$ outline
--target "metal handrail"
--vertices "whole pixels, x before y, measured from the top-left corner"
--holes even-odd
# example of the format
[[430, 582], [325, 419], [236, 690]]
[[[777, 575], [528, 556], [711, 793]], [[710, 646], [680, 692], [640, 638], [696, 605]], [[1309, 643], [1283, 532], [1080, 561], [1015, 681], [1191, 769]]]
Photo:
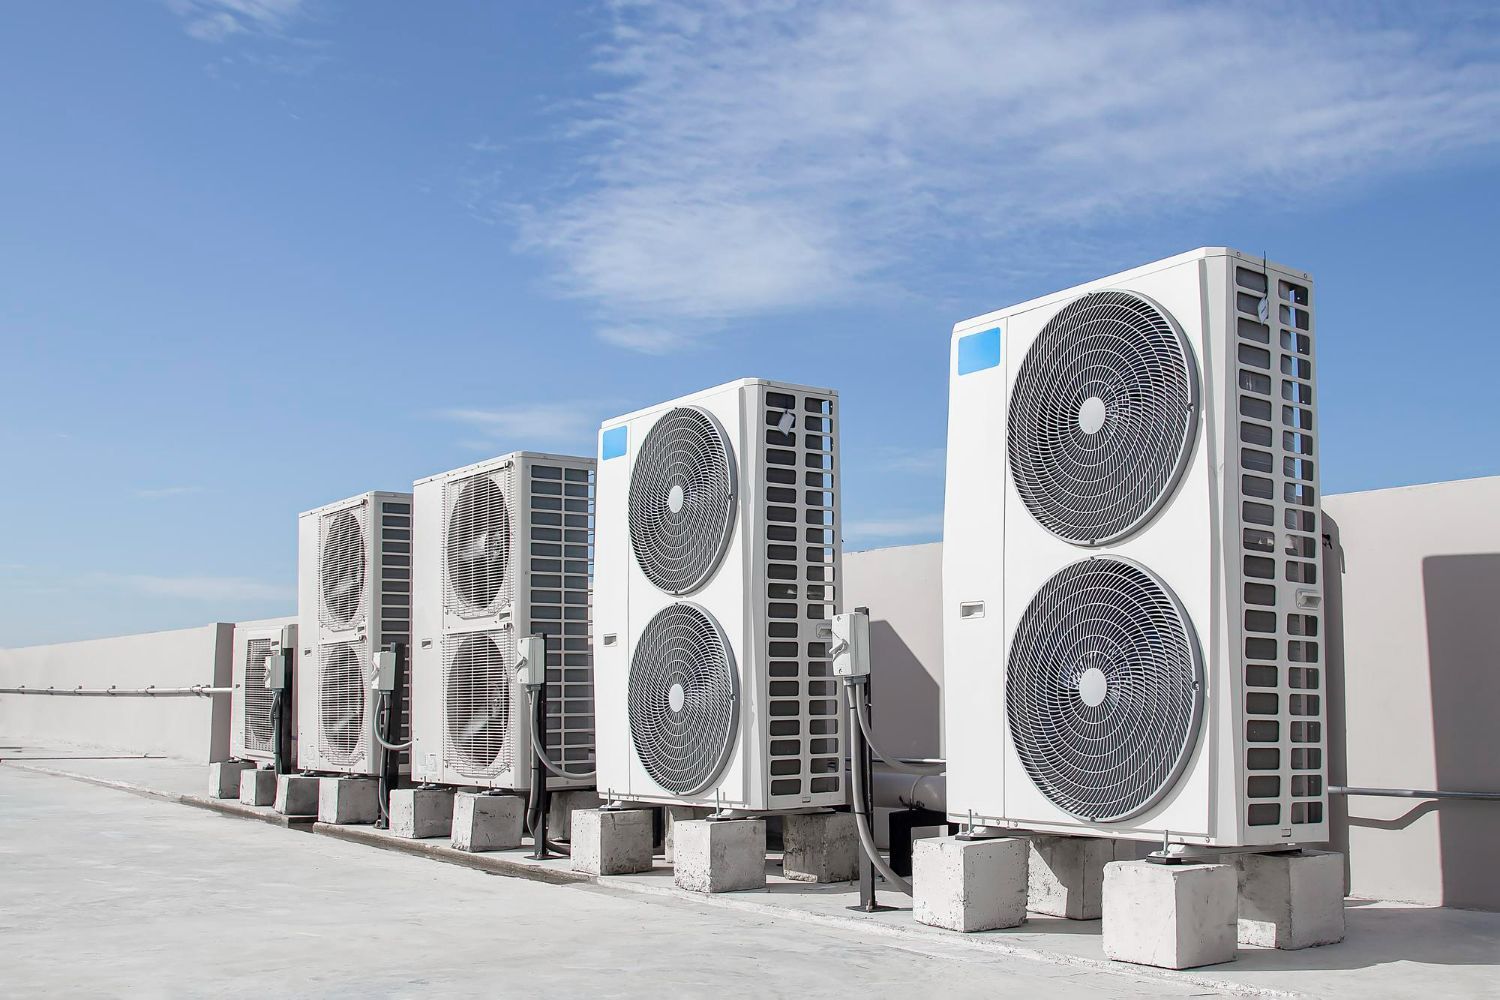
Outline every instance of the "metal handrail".
[[1483, 801], [1500, 801], [1500, 792], [1478, 792], [1425, 790], [1405, 788], [1379, 788], [1344, 786], [1329, 786], [1329, 793], [1335, 795], [1381, 797], [1472, 800]]

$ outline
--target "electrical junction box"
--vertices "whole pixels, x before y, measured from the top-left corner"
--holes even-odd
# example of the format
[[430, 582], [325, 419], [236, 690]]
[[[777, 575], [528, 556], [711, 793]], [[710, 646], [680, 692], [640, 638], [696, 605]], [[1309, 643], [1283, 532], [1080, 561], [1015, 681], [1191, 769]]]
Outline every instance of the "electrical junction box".
[[832, 640], [832, 674], [837, 677], [867, 677], [870, 672], [869, 618], [867, 613], [857, 611], [835, 615], [831, 620]]
[[381, 650], [374, 654], [373, 662], [374, 670], [372, 678], [372, 689], [379, 691], [394, 691], [396, 684], [396, 671], [397, 657], [394, 650]]
[[286, 690], [288, 677], [287, 662], [292, 652], [286, 645], [274, 646], [265, 661], [265, 687], [269, 690]]
[[546, 657], [545, 638], [541, 636], [528, 636], [517, 641], [517, 671], [519, 682], [528, 687], [536, 687], [545, 683], [546, 675]]

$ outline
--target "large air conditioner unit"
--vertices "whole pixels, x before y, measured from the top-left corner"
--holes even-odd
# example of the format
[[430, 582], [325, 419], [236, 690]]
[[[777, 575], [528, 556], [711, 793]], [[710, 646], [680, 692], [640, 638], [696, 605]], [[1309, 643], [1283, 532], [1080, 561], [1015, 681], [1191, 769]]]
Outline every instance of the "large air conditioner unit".
[[595, 589], [595, 644], [599, 790], [607, 798], [750, 811], [791, 811], [843, 804], [846, 798], [842, 720], [829, 658], [828, 622], [838, 605], [841, 582], [836, 392], [747, 378], [607, 421], [601, 427]]
[[944, 571], [945, 689], [949, 818], [984, 826], [1222, 846], [1320, 842], [1328, 839], [1321, 586], [1311, 277], [1226, 248], [1198, 250], [957, 324], [952, 344]]
[[[272, 713], [273, 691], [267, 687], [267, 662], [281, 654], [283, 641], [289, 637], [295, 648], [298, 626], [261, 625], [253, 624], [235, 625], [233, 637], [231, 712], [231, 754], [233, 758], [270, 764], [274, 760], [273, 723]], [[292, 739], [293, 756], [295, 760], [295, 739]], [[295, 714], [292, 728], [295, 733]]]
[[519, 452], [417, 481], [414, 486], [416, 563], [413, 614], [415, 644], [412, 661], [413, 775], [416, 780], [464, 786], [518, 789], [531, 788], [531, 715], [527, 690], [517, 677], [517, 640], [538, 635], [546, 637], [548, 726], [543, 743], [552, 762], [579, 778], [549, 777], [548, 788], [593, 786], [594, 726], [592, 660], [589, 631], [594, 459]]
[[[374, 686], [374, 655], [390, 643], [409, 644], [411, 615], [411, 493], [369, 492], [301, 514], [299, 518], [299, 651], [295, 677], [299, 766], [309, 771], [368, 776], [381, 773], [386, 753], [374, 736], [380, 695]], [[409, 673], [403, 680], [398, 745], [406, 741], [409, 730]]]

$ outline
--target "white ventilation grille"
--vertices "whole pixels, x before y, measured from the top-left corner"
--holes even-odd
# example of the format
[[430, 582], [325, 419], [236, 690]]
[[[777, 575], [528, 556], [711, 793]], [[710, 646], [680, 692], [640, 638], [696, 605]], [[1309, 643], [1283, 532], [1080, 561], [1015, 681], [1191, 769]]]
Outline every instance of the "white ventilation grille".
[[353, 766], [364, 756], [366, 749], [365, 725], [366, 684], [360, 654], [365, 644], [351, 642], [326, 645], [319, 647], [320, 718], [321, 724], [319, 731], [321, 755], [330, 763], [341, 766]]
[[266, 662], [272, 651], [274, 643], [271, 639], [251, 639], [247, 641], [243, 675], [243, 740], [245, 750], [249, 752], [271, 753], [273, 749], [272, 738], [273, 733], [271, 707], [273, 693], [266, 685]]
[[1090, 292], [1067, 305], [1047, 323], [1020, 366], [1009, 409], [1008, 454], [1012, 476], [1021, 499], [1039, 523], [1058, 536], [1075, 544], [1098, 545], [1124, 537], [1148, 520], [1170, 495], [1189, 458], [1197, 414], [1197, 378], [1189, 347], [1174, 323], [1156, 306], [1138, 295], [1117, 291]]
[[734, 458], [727, 438], [714, 416], [697, 407], [678, 407], [668, 412], [648, 431], [632, 468], [629, 495], [629, 521], [632, 547], [642, 572], [661, 590], [677, 595], [689, 593], [703, 585], [719, 563], [733, 527], [735, 496]]
[[320, 622], [325, 626], [342, 627], [354, 624], [362, 609], [367, 568], [363, 526], [361, 520], [362, 506], [325, 515], [320, 524], [320, 560], [319, 579], [321, 595]]
[[1184, 609], [1161, 581], [1143, 567], [1117, 558], [1093, 558], [1069, 565], [1043, 585], [1026, 610], [1016, 630], [1006, 668], [1005, 698], [1012, 744], [1034, 784], [1052, 803], [1072, 815], [1093, 822], [1122, 820], [1143, 812], [1170, 790], [1191, 753], [1198, 732], [1203, 700], [1202, 665], [1197, 642]]
[[512, 717], [512, 675], [515, 665], [511, 632], [493, 630], [449, 636], [443, 643], [444, 680], [444, 752], [446, 762], [461, 773], [474, 776], [489, 776], [510, 770], [514, 757]]
[[693, 794], [709, 786], [722, 770], [733, 750], [739, 712], [738, 677], [729, 644], [719, 624], [704, 610], [689, 603], [676, 603], [659, 611], [644, 628], [633, 653], [628, 684], [628, 710], [633, 743], [642, 765], [657, 785], [674, 794]]
[[469, 617], [493, 613], [509, 601], [514, 512], [509, 494], [510, 474], [506, 472], [481, 474], [446, 484], [444, 492], [445, 514], [444, 572], [446, 583], [444, 609]]

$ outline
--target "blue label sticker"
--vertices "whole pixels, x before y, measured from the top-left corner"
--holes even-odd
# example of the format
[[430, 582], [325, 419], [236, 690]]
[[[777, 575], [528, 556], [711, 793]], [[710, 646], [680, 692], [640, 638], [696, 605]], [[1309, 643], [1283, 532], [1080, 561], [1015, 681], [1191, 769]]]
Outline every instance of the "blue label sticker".
[[627, 427], [622, 426], [605, 430], [601, 436], [601, 460], [608, 460], [626, 455], [627, 445]]
[[1001, 330], [997, 327], [984, 331], [964, 336], [959, 339], [957, 349], [957, 374], [961, 376], [999, 366], [1001, 358]]

